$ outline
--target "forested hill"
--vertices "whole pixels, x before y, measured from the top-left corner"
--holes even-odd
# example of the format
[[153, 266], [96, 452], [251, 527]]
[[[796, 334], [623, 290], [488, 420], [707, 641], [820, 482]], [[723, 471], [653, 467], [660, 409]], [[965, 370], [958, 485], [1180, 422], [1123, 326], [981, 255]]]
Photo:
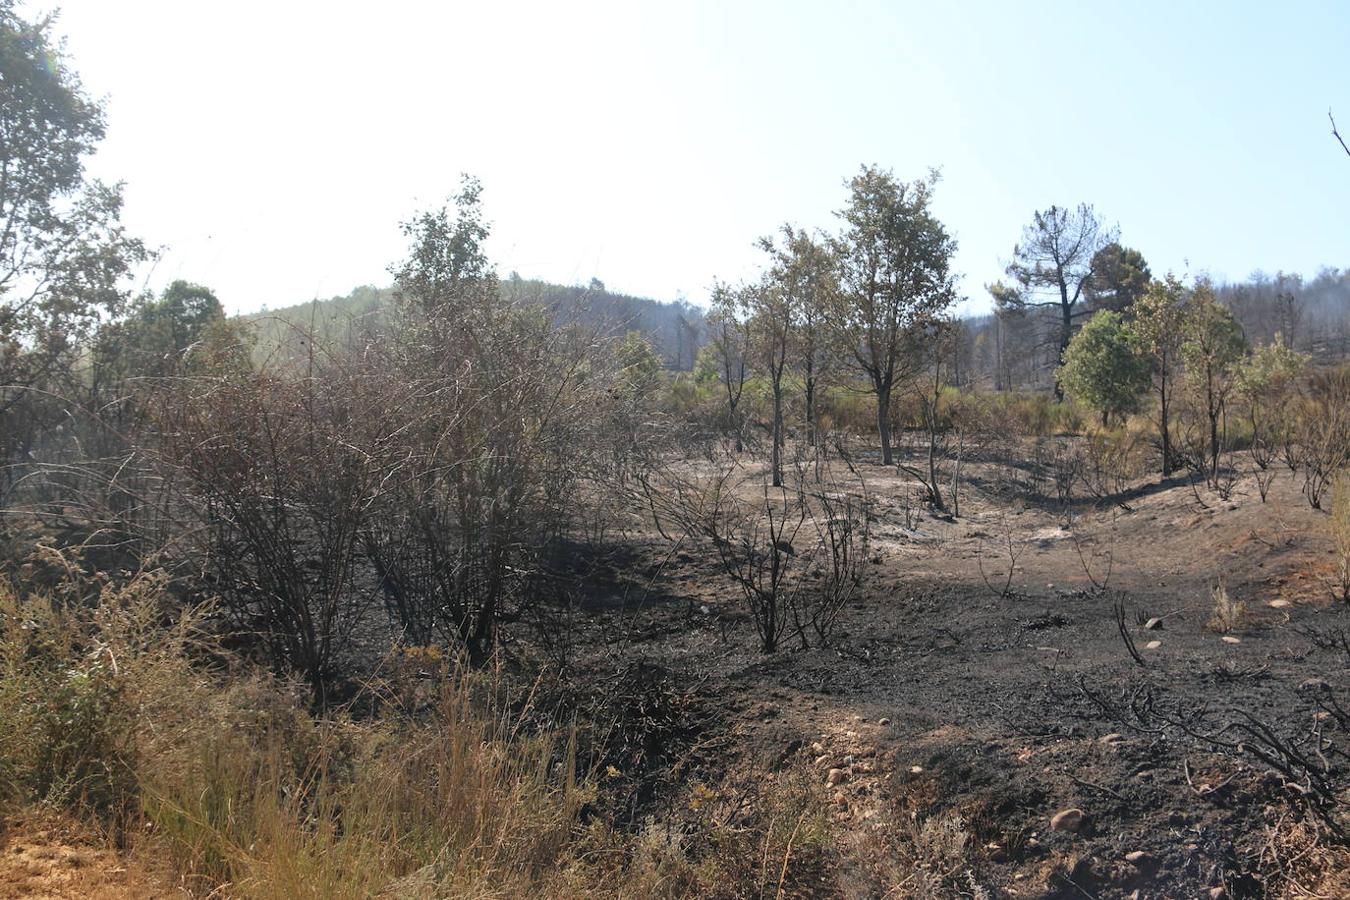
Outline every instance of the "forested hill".
[[[499, 282], [504, 298], [529, 302], [549, 308], [559, 322], [578, 322], [612, 332], [638, 331], [646, 336], [672, 369], [691, 370], [703, 328], [704, 311], [684, 300], [662, 301], [608, 291], [597, 279], [587, 286], [566, 286], [525, 278], [514, 275]], [[291, 341], [294, 336], [312, 331], [321, 343], [345, 343], [381, 325], [392, 300], [393, 287], [360, 286], [348, 294], [243, 316], [256, 326], [258, 354], [264, 358]]]

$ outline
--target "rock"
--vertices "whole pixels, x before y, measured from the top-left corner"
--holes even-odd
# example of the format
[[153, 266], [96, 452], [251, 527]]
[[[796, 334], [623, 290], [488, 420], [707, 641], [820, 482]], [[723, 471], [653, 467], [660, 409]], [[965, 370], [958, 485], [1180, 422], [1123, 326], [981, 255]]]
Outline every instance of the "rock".
[[1110, 733], [1099, 738], [1099, 743], [1106, 745], [1111, 745], [1122, 742], [1125, 740], [1124, 736], [1119, 733]]
[[839, 768], [831, 768], [827, 774], [827, 778], [826, 782], [827, 786], [835, 786], [841, 784], [847, 780], [848, 776], [846, 770]]
[[1158, 649], [1162, 646], [1162, 642], [1159, 640], [1152, 640], [1145, 645], [1145, 649], [1152, 650]]
[[1240, 638], [1230, 635], [1225, 635], [1220, 639], [1224, 642], [1230, 644], [1239, 644], [1242, 642]]
[[824, 766], [825, 764], [829, 762], [830, 758], [828, 754], [821, 754], [820, 756], [816, 757], [813, 764], [818, 767]]
[[1145, 630], [1158, 630], [1162, 628], [1163, 620], [1159, 617], [1154, 617], [1147, 620], [1143, 626]]
[[1208, 893], [1210, 900], [1226, 900], [1227, 894], [1226, 888], [1222, 886], [1218, 886], [1210, 889]]
[[1154, 860], [1145, 851], [1137, 850], [1129, 852], [1125, 856], [1125, 860], [1137, 868], [1145, 868], [1151, 866]]
[[1004, 862], [1007, 858], [1007, 854], [1005, 849], [999, 844], [995, 842], [991, 842], [986, 845], [986, 849], [991, 860], [995, 862]]
[[878, 720], [878, 725], [883, 727], [891, 725], [891, 719], [884, 717]]
[[1081, 830], [1086, 820], [1086, 814], [1079, 808], [1068, 808], [1057, 813], [1050, 819], [1050, 828], [1055, 831], [1061, 831], [1075, 833]]
[[825, 753], [825, 748], [819, 741], [811, 743], [811, 751], [817, 755], [821, 755]]
[[924, 771], [923, 767], [916, 765], [910, 768], [910, 773], [914, 775], [918, 775], [923, 773]]
[[1288, 608], [1292, 606], [1291, 602], [1285, 599], [1276, 599], [1270, 601], [1268, 605], [1272, 608], [1280, 609], [1284, 608]]
[[851, 754], [845, 756], [842, 760], [842, 766], [852, 766], [855, 761], [855, 757]]

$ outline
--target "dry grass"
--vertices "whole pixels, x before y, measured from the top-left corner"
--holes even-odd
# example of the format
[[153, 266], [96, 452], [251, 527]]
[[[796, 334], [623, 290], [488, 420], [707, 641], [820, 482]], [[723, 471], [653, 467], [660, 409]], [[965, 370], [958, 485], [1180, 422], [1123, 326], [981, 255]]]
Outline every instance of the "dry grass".
[[[578, 758], [575, 729], [533, 729], [530, 686], [513, 694], [501, 672], [469, 671], [425, 648], [403, 651], [367, 696], [378, 716], [312, 715], [305, 686], [234, 668], [203, 634], [197, 613], [171, 615], [162, 577], [151, 573], [114, 586], [99, 578], [78, 583], [61, 602], [0, 587], [0, 798], [11, 811], [74, 818], [104, 831], [110, 843], [169, 872], [164, 881], [194, 895], [252, 898], [517, 897], [807, 896], [827, 882], [832, 841], [822, 789], [812, 777], [793, 771], [699, 787], [675, 803], [688, 813], [675, 827], [620, 830], [582, 810], [595, 807], [601, 780]], [[419, 678], [430, 667], [438, 678]]]
[[1212, 600], [1211, 616], [1207, 625], [1211, 630], [1226, 634], [1240, 629], [1246, 618], [1247, 609], [1244, 601], [1232, 599], [1221, 579], [1211, 592]]
[[1333, 595], [1338, 601], [1350, 603], [1350, 473], [1342, 473], [1337, 479], [1334, 486], [1331, 508], [1331, 527], [1334, 547], [1333, 556], [1333, 570], [1331, 585]]
[[369, 897], [413, 877], [434, 885], [436, 893], [518, 894], [550, 880], [577, 827], [577, 813], [592, 789], [577, 779], [578, 764], [567, 734], [529, 732], [489, 676], [447, 672], [440, 695], [416, 716], [395, 713], [359, 723], [341, 716], [313, 719], [299, 702], [304, 692], [259, 676], [211, 677], [190, 661], [200, 636], [190, 615], [164, 626], [160, 577], [145, 576], [99, 591], [94, 609], [80, 613], [0, 587], [0, 787], [13, 808], [65, 809], [96, 817], [121, 835], [150, 833], [144, 847], [171, 857], [186, 888], [203, 894], [227, 885], [231, 897]]

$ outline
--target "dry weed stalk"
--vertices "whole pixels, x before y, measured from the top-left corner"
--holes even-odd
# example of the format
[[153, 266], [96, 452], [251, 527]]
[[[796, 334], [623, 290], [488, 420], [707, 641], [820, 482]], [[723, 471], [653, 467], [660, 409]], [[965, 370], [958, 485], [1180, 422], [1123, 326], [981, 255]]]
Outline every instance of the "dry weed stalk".
[[1222, 633], [1229, 633], [1239, 629], [1245, 620], [1247, 608], [1245, 602], [1231, 597], [1222, 579], [1216, 585], [1211, 591], [1212, 603], [1211, 617], [1207, 624], [1210, 629]]

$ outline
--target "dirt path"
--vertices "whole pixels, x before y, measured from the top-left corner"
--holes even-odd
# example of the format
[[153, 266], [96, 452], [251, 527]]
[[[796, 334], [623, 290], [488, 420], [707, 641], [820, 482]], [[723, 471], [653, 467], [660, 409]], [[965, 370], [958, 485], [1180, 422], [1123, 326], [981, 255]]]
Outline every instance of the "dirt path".
[[187, 897], [185, 893], [166, 887], [163, 880], [146, 871], [142, 865], [69, 824], [55, 819], [14, 821], [0, 826], [0, 900], [31, 898], [46, 900], [164, 900]]

